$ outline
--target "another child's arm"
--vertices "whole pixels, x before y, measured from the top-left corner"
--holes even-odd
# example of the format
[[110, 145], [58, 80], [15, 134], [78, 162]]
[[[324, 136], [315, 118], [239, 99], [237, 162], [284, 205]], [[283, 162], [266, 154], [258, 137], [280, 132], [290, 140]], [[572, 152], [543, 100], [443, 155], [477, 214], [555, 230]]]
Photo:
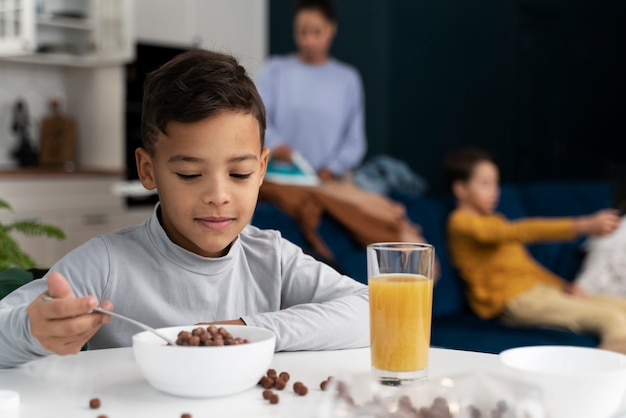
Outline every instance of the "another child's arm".
[[525, 243], [545, 242], [563, 240], [569, 240], [575, 238], [573, 227], [573, 218], [542, 218], [536, 217], [518, 219], [510, 221], [500, 214], [483, 215], [459, 210], [453, 212], [448, 220], [447, 228], [449, 237], [458, 238], [468, 238], [479, 243], [489, 245], [515, 241]]
[[[73, 293], [67, 280], [60, 273], [52, 273], [47, 277], [48, 293], [54, 300], [44, 300], [42, 295], [36, 298], [26, 309], [32, 336], [36, 338], [44, 348], [60, 355], [78, 353], [81, 348], [98, 330], [104, 324], [110, 322], [110, 316], [97, 313], [86, 314], [99, 303], [94, 296], [85, 296], [78, 298]], [[106, 309], [112, 309], [113, 305], [109, 302], [103, 302], [101, 306]]]
[[611, 209], [603, 209], [592, 214], [575, 218], [573, 225], [574, 230], [577, 235], [584, 235], [601, 236], [609, 234], [616, 230], [620, 222], [620, 218], [617, 210]]

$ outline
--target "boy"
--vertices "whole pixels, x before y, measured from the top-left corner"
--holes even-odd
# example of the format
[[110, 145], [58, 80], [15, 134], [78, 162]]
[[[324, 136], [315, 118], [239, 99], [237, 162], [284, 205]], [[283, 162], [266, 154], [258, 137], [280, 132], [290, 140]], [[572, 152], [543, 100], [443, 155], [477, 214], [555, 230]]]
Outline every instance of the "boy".
[[[0, 367], [11, 367], [51, 353], [63, 354], [76, 353], [88, 341], [90, 348], [131, 346], [131, 336], [140, 330], [130, 324], [89, 311], [101, 301], [102, 308], [115, 310], [155, 327], [162, 327], [203, 322], [244, 324], [269, 328], [277, 334], [277, 350], [317, 350], [367, 346], [369, 342], [368, 288], [304, 254], [275, 231], [263, 231], [249, 225], [267, 164], [269, 149], [264, 148], [265, 110], [252, 81], [233, 57], [204, 50], [192, 50], [179, 55], [149, 75], [145, 81], [142, 121], [143, 148], [136, 150], [136, 161], [140, 180], [147, 189], [157, 189], [160, 201], [151, 216], [142, 224], [99, 236], [79, 247], [54, 265], [47, 276], [20, 288], [0, 302]], [[54, 300], [44, 300], [44, 294], [52, 296]]]
[[550, 219], [538, 218], [509, 221], [500, 214], [494, 213], [499, 197], [499, 175], [497, 166], [489, 154], [479, 149], [470, 148], [451, 153], [444, 162], [447, 183], [456, 199], [457, 206], [448, 219], [447, 230], [448, 245], [453, 262], [468, 285], [470, 307], [482, 318], [500, 317], [516, 325], [565, 327], [575, 332], [589, 332], [598, 334], [601, 340], [599, 347], [626, 353], [626, 299], [608, 296], [587, 296], [576, 284], [570, 284], [536, 263], [525, 248], [525, 243], [572, 239], [579, 235], [607, 235], [619, 226], [619, 217], [614, 210], [603, 210], [588, 216]]

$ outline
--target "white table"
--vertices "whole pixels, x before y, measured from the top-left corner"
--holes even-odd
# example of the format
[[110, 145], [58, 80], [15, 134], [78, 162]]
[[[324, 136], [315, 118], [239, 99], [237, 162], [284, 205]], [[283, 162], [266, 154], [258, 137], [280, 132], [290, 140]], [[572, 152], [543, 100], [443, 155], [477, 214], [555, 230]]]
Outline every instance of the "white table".
[[[0, 370], [0, 390], [14, 390], [21, 394], [21, 418], [63, 417], [68, 418], [95, 418], [102, 413], [111, 418], [135, 417], [168, 418], [179, 418], [183, 412], [191, 413], [193, 418], [210, 417], [299, 417], [314, 417], [324, 393], [319, 389], [319, 383], [331, 375], [349, 374], [370, 371], [370, 353], [368, 349], [315, 352], [288, 352], [275, 354], [271, 367], [279, 371], [288, 371], [291, 376], [289, 387], [279, 393], [281, 400], [274, 406], [261, 397], [262, 388], [258, 386], [239, 394], [216, 399], [191, 399], [176, 397], [157, 391], [144, 380], [133, 358], [132, 349], [128, 348], [87, 351], [73, 356], [53, 356], [38, 360], [18, 368]], [[502, 371], [497, 355], [472, 352], [431, 348], [430, 374], [432, 378], [472, 371], [490, 371], [498, 373]], [[296, 395], [291, 389], [291, 383], [299, 380], [309, 386], [309, 395], [302, 397]], [[89, 409], [89, 400], [95, 397], [101, 399], [102, 405], [98, 410]]]

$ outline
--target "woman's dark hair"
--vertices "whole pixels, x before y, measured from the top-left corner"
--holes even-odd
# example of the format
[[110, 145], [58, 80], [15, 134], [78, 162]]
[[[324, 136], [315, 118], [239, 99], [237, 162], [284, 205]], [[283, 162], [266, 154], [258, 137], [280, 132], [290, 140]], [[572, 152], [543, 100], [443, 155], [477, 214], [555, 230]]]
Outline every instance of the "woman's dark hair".
[[332, 22], [336, 22], [336, 16], [334, 4], [331, 0], [297, 0], [294, 9], [294, 16], [298, 14], [301, 10], [316, 10], [322, 13], [325, 18]]
[[263, 148], [266, 125], [266, 117], [264, 105], [254, 83], [243, 68], [233, 56], [226, 54], [200, 49], [194, 49], [182, 53], [147, 75], [144, 85], [144, 94], [142, 106], [142, 118], [141, 129], [143, 146], [150, 155], [154, 150], [154, 145], [158, 138], [159, 133], [167, 134], [166, 130], [168, 122], [173, 121], [188, 123], [196, 122], [225, 111], [241, 112], [253, 115], [259, 123], [261, 143]]
[[453, 151], [448, 154], [444, 161], [444, 179], [447, 190], [452, 191], [453, 184], [457, 181], [468, 181], [471, 177], [475, 168], [479, 163], [487, 161], [496, 164], [495, 159], [486, 151], [475, 146], [471, 146]]

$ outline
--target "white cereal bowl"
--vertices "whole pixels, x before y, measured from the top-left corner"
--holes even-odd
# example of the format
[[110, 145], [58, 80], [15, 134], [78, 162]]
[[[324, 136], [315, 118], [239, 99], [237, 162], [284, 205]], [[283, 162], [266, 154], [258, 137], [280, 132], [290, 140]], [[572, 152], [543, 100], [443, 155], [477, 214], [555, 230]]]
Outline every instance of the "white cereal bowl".
[[499, 357], [501, 362], [512, 375], [540, 387], [544, 395], [550, 418], [609, 418], [616, 412], [626, 394], [626, 355], [594, 348], [567, 346], [531, 346], [509, 349], [500, 353]]
[[[157, 336], [147, 331], [136, 334], [132, 338], [134, 357], [146, 380], [155, 388], [170, 394], [185, 397], [203, 398], [225, 396], [241, 392], [255, 386], [268, 369], [273, 357], [276, 337], [272, 331], [258, 327], [238, 325], [220, 325], [235, 337], [247, 339], [250, 343], [236, 345], [214, 346], [169, 346]], [[199, 325], [162, 328], [159, 331], [175, 340], [181, 330], [193, 331]]]

